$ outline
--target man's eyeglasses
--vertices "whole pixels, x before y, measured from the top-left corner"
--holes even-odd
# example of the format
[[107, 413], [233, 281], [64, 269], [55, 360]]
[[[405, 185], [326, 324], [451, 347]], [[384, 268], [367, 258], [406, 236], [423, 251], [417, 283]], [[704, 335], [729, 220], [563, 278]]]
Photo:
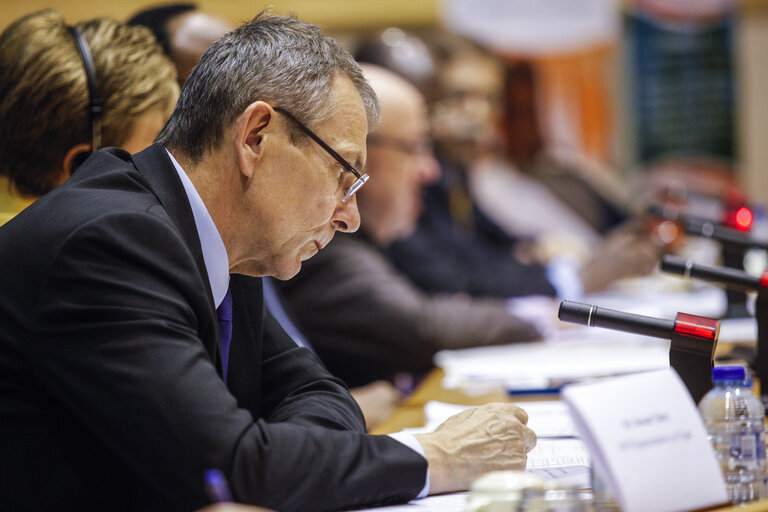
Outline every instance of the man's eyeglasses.
[[307, 135], [327, 152], [346, 170], [352, 173], [357, 179], [353, 185], [348, 190], [345, 194], [342, 201], [345, 202], [353, 195], [370, 179], [368, 174], [361, 174], [355, 167], [342, 157], [332, 148], [311, 130], [285, 109], [279, 106], [274, 106], [274, 110], [281, 113], [290, 119]]
[[393, 149], [409, 155], [415, 156], [434, 155], [434, 147], [431, 138], [424, 138], [417, 140], [407, 140], [396, 137], [378, 134], [374, 133], [367, 138], [368, 145], [373, 145]]

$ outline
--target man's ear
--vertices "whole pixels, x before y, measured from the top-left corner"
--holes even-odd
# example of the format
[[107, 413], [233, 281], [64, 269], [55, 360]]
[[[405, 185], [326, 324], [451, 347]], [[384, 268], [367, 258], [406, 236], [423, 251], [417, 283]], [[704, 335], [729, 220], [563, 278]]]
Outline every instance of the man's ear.
[[86, 143], [81, 143], [70, 148], [65, 155], [62, 163], [62, 167], [64, 172], [64, 179], [68, 178], [73, 173], [75, 169], [85, 161], [90, 154], [91, 145]]
[[262, 101], [258, 101], [249, 105], [242, 115], [242, 121], [236, 136], [236, 143], [241, 161], [240, 170], [247, 178], [251, 178], [253, 171], [264, 156], [265, 150], [265, 140], [275, 133], [274, 128], [275, 113], [270, 105]]

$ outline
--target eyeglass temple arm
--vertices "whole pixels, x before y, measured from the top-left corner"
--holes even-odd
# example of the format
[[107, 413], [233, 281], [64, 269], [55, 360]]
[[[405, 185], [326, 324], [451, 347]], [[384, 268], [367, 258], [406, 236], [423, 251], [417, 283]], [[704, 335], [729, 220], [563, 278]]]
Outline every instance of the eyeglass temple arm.
[[355, 175], [359, 179], [362, 177], [360, 172], [358, 171], [342, 157], [332, 148], [328, 145], [313, 132], [296, 118], [288, 111], [280, 106], [272, 107], [277, 111], [285, 115], [295, 122], [299, 128], [333, 157], [347, 170]]

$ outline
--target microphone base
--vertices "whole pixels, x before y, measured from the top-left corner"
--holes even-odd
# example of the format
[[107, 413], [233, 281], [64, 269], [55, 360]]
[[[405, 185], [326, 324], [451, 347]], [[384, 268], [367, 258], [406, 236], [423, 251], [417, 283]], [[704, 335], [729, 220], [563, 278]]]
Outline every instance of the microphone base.
[[697, 404], [712, 387], [712, 372], [716, 340], [705, 340], [682, 335], [676, 333], [671, 337], [670, 354], [670, 366], [678, 373], [693, 399]]

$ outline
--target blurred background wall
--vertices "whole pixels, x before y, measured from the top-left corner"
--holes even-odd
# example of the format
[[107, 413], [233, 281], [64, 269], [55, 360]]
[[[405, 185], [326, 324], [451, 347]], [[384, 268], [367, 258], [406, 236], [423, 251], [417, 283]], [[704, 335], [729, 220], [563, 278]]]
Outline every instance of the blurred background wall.
[[[661, 21], [654, 27], [662, 32], [671, 21], [673, 35], [679, 35], [675, 7], [693, 5], [700, 11], [718, 12], [725, 6], [730, 13], [713, 19], [693, 20], [712, 32], [722, 29], [717, 37], [728, 41], [728, 62], [732, 91], [730, 110], [719, 122], [731, 123], [730, 140], [711, 155], [741, 182], [753, 200], [768, 203], [768, 184], [765, 167], [768, 162], [768, 96], [764, 91], [768, 82], [768, 0], [581, 0], [572, 4], [558, 0], [295, 0], [273, 0], [268, 3], [239, 0], [202, 0], [197, 3], [201, 9], [219, 15], [236, 24], [271, 5], [278, 14], [292, 13], [300, 18], [320, 25], [346, 45], [352, 45], [359, 34], [391, 26], [414, 30], [447, 27], [482, 40], [509, 62], [525, 59], [533, 63], [543, 98], [542, 129], [550, 143], [563, 144], [603, 163], [620, 174], [632, 173], [655, 162], [642, 141], [648, 137], [641, 122], [647, 112], [637, 109], [643, 98], [637, 89], [646, 70], [633, 53], [633, 45], [642, 44], [649, 29], [637, 21], [637, 7], [656, 13]], [[576, 45], [555, 35], [568, 32], [566, 24], [551, 33], [556, 44], [539, 48], [529, 46], [535, 30], [525, 38], [525, 29], [543, 21], [514, 15], [535, 4], [550, 4], [552, 9], [527, 14], [558, 18], [564, 22], [573, 17], [562, 10], [578, 3], [586, 6], [585, 24], [605, 16], [604, 7], [615, 10], [615, 32], [586, 38], [586, 44]], [[108, 3], [77, 0], [5, 0], [0, 11], [0, 29], [24, 14], [48, 7], [56, 9], [72, 22], [98, 16], [109, 16], [124, 20], [142, 8], [160, 3], [152, 0], [114, 0]], [[709, 64], [700, 56], [685, 62]], [[671, 115], [674, 109], [661, 107], [658, 113]], [[669, 85], [661, 76], [655, 85]], [[692, 105], [694, 114], [701, 110], [700, 105]], [[485, 28], [495, 18], [498, 23], [493, 27]], [[513, 19], [503, 25], [510, 12]], [[542, 26], [554, 26], [547, 19]], [[683, 157], [691, 155], [686, 148]], [[652, 33], [649, 37], [665, 37]], [[697, 84], [688, 84], [694, 91]]]
[[[379, 27], [391, 25], [406, 26], [436, 25], [438, 18], [438, 0], [273, 0], [264, 2], [240, 0], [202, 0], [195, 3], [203, 10], [218, 14], [236, 24], [247, 19], [268, 6], [274, 6], [274, 13], [285, 14], [291, 12], [304, 20], [319, 24], [329, 31]], [[27, 13], [48, 7], [53, 8], [74, 21], [101, 15], [125, 19], [134, 13], [148, 6], [164, 3], [174, 3], [148, 0], [114, 0], [107, 2], [76, 0], [3, 0], [0, 12], [0, 26], [4, 27], [13, 20]]]

